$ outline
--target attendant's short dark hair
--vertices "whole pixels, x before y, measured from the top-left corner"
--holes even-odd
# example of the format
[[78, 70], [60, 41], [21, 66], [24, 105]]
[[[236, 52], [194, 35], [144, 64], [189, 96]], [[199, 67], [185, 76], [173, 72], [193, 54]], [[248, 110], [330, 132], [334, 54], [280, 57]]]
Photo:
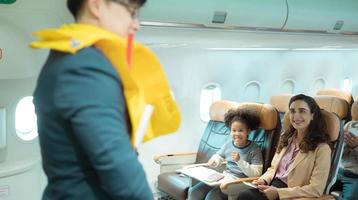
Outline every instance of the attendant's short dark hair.
[[[78, 17], [79, 12], [81, 9], [86, 0], [67, 0], [67, 6], [69, 10], [75, 19]], [[145, 4], [146, 0], [106, 0], [109, 1], [116, 2], [121, 4], [125, 6], [130, 6], [135, 8], [139, 8]]]

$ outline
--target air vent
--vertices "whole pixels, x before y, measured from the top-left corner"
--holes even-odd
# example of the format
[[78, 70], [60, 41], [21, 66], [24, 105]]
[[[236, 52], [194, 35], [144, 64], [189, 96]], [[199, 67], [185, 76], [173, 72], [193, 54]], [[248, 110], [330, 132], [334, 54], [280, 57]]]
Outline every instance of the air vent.
[[227, 14], [227, 12], [223, 11], [216, 11], [214, 14], [212, 21], [212, 23], [218, 23], [222, 24], [225, 23], [226, 18]]
[[343, 28], [344, 22], [343, 20], [337, 20], [335, 24], [333, 29], [336, 30], [341, 30], [342, 26]]

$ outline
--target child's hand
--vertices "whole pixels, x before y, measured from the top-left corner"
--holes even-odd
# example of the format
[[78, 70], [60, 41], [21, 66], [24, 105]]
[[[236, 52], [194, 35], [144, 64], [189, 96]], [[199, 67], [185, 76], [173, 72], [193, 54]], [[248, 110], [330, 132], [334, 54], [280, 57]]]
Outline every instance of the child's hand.
[[232, 160], [236, 162], [238, 162], [240, 159], [240, 154], [237, 152], [233, 151], [231, 154]]
[[216, 168], [219, 164], [215, 158], [211, 158], [208, 162], [208, 166], [211, 167]]

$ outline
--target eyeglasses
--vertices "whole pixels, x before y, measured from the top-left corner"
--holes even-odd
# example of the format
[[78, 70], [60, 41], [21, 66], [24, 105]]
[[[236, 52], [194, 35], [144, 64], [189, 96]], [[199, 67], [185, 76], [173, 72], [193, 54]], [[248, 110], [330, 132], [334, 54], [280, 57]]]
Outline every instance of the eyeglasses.
[[131, 16], [132, 19], [138, 19], [138, 16], [139, 10], [138, 6], [131, 4], [130, 3], [118, 0], [114, 0], [113, 2], [115, 2], [123, 6], [128, 11]]

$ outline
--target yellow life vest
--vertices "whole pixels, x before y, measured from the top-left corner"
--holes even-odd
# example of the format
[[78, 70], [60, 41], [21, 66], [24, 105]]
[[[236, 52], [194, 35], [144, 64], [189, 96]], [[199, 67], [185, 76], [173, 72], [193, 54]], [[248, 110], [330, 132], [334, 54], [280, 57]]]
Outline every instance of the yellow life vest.
[[131, 66], [128, 66], [127, 57], [127, 40], [105, 30], [92, 25], [78, 24], [68, 24], [56, 29], [46, 29], [34, 33], [35, 36], [39, 37], [39, 41], [35, 41], [29, 45], [33, 48], [44, 48], [73, 54], [82, 49], [93, 45], [97, 48], [101, 50], [106, 57], [113, 65], [116, 69], [122, 81], [124, 89], [124, 94], [127, 105], [132, 127], [131, 141], [134, 146], [137, 138], [136, 134], [145, 106], [148, 104], [153, 105], [154, 109], [142, 142], [144, 142], [159, 136], [173, 132], [179, 128], [180, 122], [180, 113], [178, 107], [171, 94], [169, 86], [159, 61], [149, 49], [134, 41], [132, 48], [132, 55]]

